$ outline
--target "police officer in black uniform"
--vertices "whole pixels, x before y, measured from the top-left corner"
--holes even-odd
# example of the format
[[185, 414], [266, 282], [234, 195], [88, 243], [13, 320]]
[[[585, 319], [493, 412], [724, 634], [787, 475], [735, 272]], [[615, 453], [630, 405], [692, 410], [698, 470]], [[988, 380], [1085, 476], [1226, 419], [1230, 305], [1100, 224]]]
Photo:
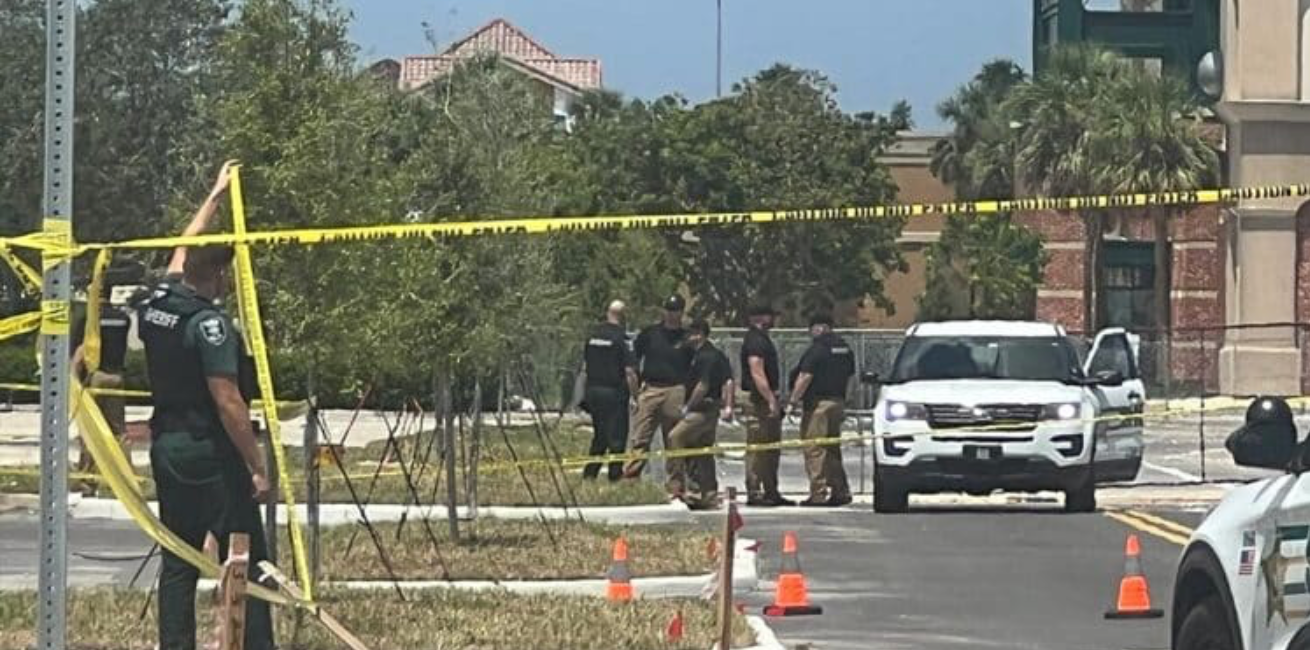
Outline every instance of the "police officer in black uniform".
[[[710, 326], [704, 319], [698, 319], [688, 328], [687, 343], [694, 352], [685, 389], [686, 400], [681, 419], [669, 434], [669, 450], [698, 450], [715, 446], [718, 419], [731, 420], [735, 401], [735, 385], [730, 360], [709, 340]], [[667, 459], [668, 489], [672, 497], [680, 499], [692, 509], [714, 509], [719, 505], [715, 455], [710, 452], [683, 458], [677, 456]]]
[[[623, 301], [615, 300], [608, 307], [605, 320], [592, 329], [584, 350], [585, 376], [584, 407], [591, 414], [594, 433], [589, 455], [623, 454], [626, 448], [629, 425], [629, 400], [637, 389], [637, 377], [635, 363], [623, 324], [625, 307]], [[622, 478], [623, 464], [620, 460], [609, 463], [608, 480], [616, 481]], [[601, 462], [593, 462], [586, 465], [583, 472], [584, 479], [595, 479], [600, 474]]]
[[[827, 313], [818, 313], [810, 318], [810, 330], [813, 340], [800, 361], [798, 374], [790, 401], [793, 407], [803, 404], [801, 430], [802, 438], [806, 440], [832, 439], [840, 437], [846, 397], [850, 391], [855, 371], [854, 355], [849, 345], [833, 331], [833, 320]], [[811, 483], [811, 495], [801, 506], [837, 507], [851, 503], [852, 499], [839, 444], [826, 442], [806, 447], [804, 451], [807, 472]]]
[[[163, 524], [192, 547], [200, 549], [208, 532], [215, 534], [223, 557], [230, 533], [247, 533], [250, 538], [251, 579], [263, 578], [258, 563], [269, 558], [257, 503], [268, 499], [270, 491], [266, 468], [254, 436], [248, 404], [239, 387], [242, 340], [230, 317], [215, 305], [226, 291], [233, 250], [227, 246], [176, 249], [166, 279], [136, 303], [140, 335], [144, 343], [153, 401], [151, 462]], [[158, 587], [160, 650], [195, 650], [195, 595], [198, 570], [165, 549]], [[274, 646], [269, 604], [249, 597], [246, 611], [245, 649], [271, 650]], [[201, 234], [227, 187], [229, 165], [225, 165], [209, 197], [183, 235]]]

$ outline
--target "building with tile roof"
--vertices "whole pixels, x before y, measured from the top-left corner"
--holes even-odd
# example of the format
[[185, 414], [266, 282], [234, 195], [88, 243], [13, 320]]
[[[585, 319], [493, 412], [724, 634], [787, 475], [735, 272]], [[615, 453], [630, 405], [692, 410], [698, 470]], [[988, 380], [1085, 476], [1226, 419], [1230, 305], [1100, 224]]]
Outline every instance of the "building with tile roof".
[[387, 61], [378, 62], [372, 68], [391, 77], [403, 90], [415, 90], [451, 72], [462, 61], [482, 55], [495, 54], [506, 65], [539, 83], [553, 94], [555, 114], [566, 116], [574, 102], [586, 91], [602, 88], [602, 68], [600, 59], [560, 57], [504, 18], [496, 18], [435, 55], [408, 56], [396, 66]]

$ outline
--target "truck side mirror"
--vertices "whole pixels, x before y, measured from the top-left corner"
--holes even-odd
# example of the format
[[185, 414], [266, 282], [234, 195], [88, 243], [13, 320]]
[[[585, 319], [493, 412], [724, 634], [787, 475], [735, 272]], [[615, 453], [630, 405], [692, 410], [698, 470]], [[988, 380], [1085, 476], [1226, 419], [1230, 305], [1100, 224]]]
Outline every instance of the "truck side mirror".
[[1288, 470], [1296, 454], [1297, 436], [1295, 428], [1272, 422], [1258, 422], [1245, 425], [1230, 435], [1225, 444], [1237, 466], [1278, 470]]
[[879, 373], [872, 371], [866, 371], [860, 374], [860, 382], [865, 385], [873, 386], [882, 382]]

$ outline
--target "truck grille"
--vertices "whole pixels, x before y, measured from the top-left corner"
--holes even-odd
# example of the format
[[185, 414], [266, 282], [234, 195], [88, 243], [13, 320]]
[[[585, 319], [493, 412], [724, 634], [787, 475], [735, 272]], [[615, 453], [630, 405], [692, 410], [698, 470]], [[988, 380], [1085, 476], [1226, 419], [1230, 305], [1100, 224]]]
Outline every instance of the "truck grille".
[[986, 404], [970, 407], [957, 404], [928, 404], [927, 407], [929, 426], [934, 429], [952, 429], [985, 427], [991, 430], [1002, 431], [1030, 431], [1034, 429], [1043, 409], [1042, 405], [1014, 404]]

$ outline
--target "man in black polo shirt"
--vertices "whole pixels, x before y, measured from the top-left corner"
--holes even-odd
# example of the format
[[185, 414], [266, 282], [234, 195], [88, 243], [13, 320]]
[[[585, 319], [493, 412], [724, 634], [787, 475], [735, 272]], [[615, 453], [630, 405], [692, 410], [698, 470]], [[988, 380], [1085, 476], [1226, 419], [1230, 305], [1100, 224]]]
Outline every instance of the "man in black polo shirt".
[[[698, 319], [689, 327], [687, 343], [695, 352], [686, 389], [688, 395], [682, 418], [669, 435], [671, 451], [712, 447], [716, 440], [718, 418], [730, 419], [732, 415], [735, 390], [731, 366], [726, 356], [709, 341], [710, 327], [704, 320]], [[716, 466], [714, 453], [685, 457], [673, 457], [668, 460], [668, 486], [671, 496], [682, 499], [691, 509], [712, 509], [718, 506]]]
[[[769, 305], [761, 304], [752, 307], [748, 314], [750, 327], [744, 337], [740, 353], [741, 383], [749, 393], [750, 412], [746, 422], [747, 443], [752, 445], [778, 443], [781, 439], [781, 406], [778, 395], [780, 373], [778, 353], [768, 331], [773, 327], [775, 312]], [[780, 449], [747, 452], [746, 477], [747, 504], [754, 506], [772, 506], [795, 505], [791, 501], [783, 497], [778, 490], [778, 473]]]
[[[833, 320], [828, 314], [816, 314], [810, 318], [810, 332], [814, 340], [802, 357], [790, 401], [793, 408], [803, 403], [802, 438], [806, 440], [839, 438], [844, 417], [844, 406], [855, 372], [854, 355], [848, 344], [833, 332]], [[811, 482], [811, 496], [800, 505], [833, 507], [849, 504], [852, 500], [839, 444], [829, 443], [805, 447], [806, 468]]]
[[[679, 421], [686, 394], [684, 385], [690, 371], [691, 351], [683, 344], [687, 333], [682, 324], [685, 303], [682, 297], [674, 294], [664, 302], [664, 315], [661, 322], [648, 326], [640, 332], [634, 343], [634, 357], [640, 368], [641, 387], [636, 400], [636, 410], [628, 447], [630, 452], [648, 452], [657, 426], [668, 449], [669, 433]], [[627, 462], [623, 475], [628, 478], [639, 477], [648, 463], [644, 458]]]
[[[637, 386], [635, 364], [623, 325], [625, 304], [616, 299], [608, 307], [605, 320], [593, 328], [584, 349], [585, 377], [584, 404], [592, 419], [594, 433], [589, 455], [623, 454], [627, 441], [629, 422], [628, 403]], [[601, 462], [592, 462], [585, 466], [583, 473], [584, 479], [595, 479], [600, 474]], [[612, 481], [622, 478], [623, 464], [616, 461], [609, 464], [608, 477]]]

